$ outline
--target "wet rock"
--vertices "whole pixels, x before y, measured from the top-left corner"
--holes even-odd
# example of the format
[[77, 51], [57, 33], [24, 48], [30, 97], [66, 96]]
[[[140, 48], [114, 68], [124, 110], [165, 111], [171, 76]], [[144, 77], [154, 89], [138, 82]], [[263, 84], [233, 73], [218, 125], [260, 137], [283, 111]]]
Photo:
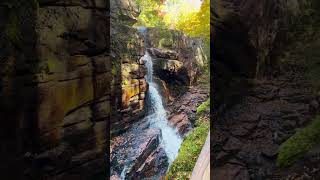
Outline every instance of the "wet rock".
[[172, 116], [169, 120], [169, 121], [172, 125], [173, 126], [177, 127], [178, 130], [180, 134], [185, 134], [187, 130], [187, 128], [189, 128], [191, 124], [190, 123], [189, 118], [188, 120], [188, 115], [185, 113], [183, 112]]
[[[111, 156], [114, 158], [110, 159], [111, 163], [111, 175], [120, 175], [122, 172], [129, 179], [142, 176], [142, 174], [149, 174], [147, 173], [155, 169], [161, 169], [165, 164], [165, 158], [162, 149], [157, 149], [159, 148], [161, 133], [159, 129], [149, 128], [144, 130], [142, 129], [138, 129], [128, 134], [124, 134], [122, 140], [119, 144], [115, 146], [113, 145]], [[145, 164], [147, 160], [149, 163]], [[146, 170], [147, 172], [143, 171]]]
[[152, 153], [151, 154], [147, 159], [141, 166], [137, 171], [137, 175], [134, 176], [134, 178], [140, 178], [138, 177], [144, 178], [153, 177], [151, 176], [160, 175], [165, 175], [167, 170], [168, 164], [168, 159], [166, 154], [163, 148], [159, 147]]
[[110, 180], [121, 180], [121, 178], [117, 175], [112, 175], [110, 178]]

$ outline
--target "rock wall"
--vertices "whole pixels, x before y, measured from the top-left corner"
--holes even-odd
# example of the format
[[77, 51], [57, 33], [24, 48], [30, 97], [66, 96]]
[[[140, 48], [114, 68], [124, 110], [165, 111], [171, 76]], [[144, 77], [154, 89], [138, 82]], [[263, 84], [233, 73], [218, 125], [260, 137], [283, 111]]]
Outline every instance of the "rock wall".
[[215, 51], [214, 55], [215, 59], [229, 65], [232, 70], [243, 74], [249, 77], [261, 76], [265, 76], [271, 73], [269, 68], [273, 65], [275, 66], [277, 62], [271, 62], [273, 53], [285, 42], [285, 34], [290, 26], [300, 14], [302, 9], [306, 6], [307, 1], [303, 0], [285, 1], [286, 0], [276, 1], [271, 1], [265, 0], [261, 1], [247, 0], [236, 1], [232, 0], [216, 0], [211, 1], [212, 13], [212, 24], [213, 46]]
[[[37, 1], [8, 1], [0, 3], [1, 15], [1, 32], [5, 32], [1, 37], [1, 48], [0, 52], [1, 66], [0, 92], [1, 102], [1, 120], [8, 122], [1, 126], [1, 138], [3, 142], [1, 146], [1, 152], [6, 166], [1, 168], [1, 177], [7, 177], [8, 173], [12, 179], [82, 179], [103, 178], [106, 172], [104, 157], [106, 149], [107, 131], [107, 125], [110, 115], [110, 102], [111, 62], [109, 56], [109, 31], [108, 6], [107, 1], [80, 1], [41, 0]], [[12, 169], [16, 169], [15, 173], [10, 173]]]
[[134, 1], [121, 0], [121, 1], [112, 0], [111, 3], [112, 10], [111, 11], [111, 48], [112, 70], [114, 79], [112, 87], [114, 93], [113, 98], [113, 103], [114, 113], [111, 120], [111, 133], [115, 134], [123, 132], [131, 126], [136, 121], [142, 118], [145, 113], [144, 108], [145, 96], [147, 89], [147, 84], [145, 78], [146, 71], [143, 63], [140, 59], [144, 54], [144, 48], [143, 35], [139, 33], [137, 29], [132, 27], [136, 21], [135, 19], [139, 14], [138, 9], [134, 2]]
[[[279, 49], [284, 48], [288, 40], [289, 28], [296, 24], [301, 20], [303, 9], [307, 6], [309, 1], [305, 0], [300, 0], [288, 1], [282, 0], [278, 1], [270, 0], [257, 1], [251, 0], [243, 0], [239, 1], [231, 0], [213, 0], [211, 3], [211, 43], [213, 58], [214, 59], [212, 68], [214, 73], [215, 91], [216, 104], [221, 104], [224, 94], [240, 94], [248, 88], [247, 82], [238, 81], [234, 78], [271, 78], [279, 73], [279, 69], [280, 63], [276, 57], [279, 53]], [[229, 92], [228, 89], [233, 89], [233, 87], [238, 87], [237, 92]]]
[[206, 49], [205, 40], [198, 38], [192, 38], [185, 35], [181, 32], [177, 31], [161, 29], [157, 28], [148, 28], [147, 36], [147, 40], [150, 48], [148, 50], [151, 55], [154, 59], [154, 70], [155, 80], [159, 86], [161, 93], [165, 99], [166, 102], [174, 101], [174, 99], [182, 94], [187, 90], [188, 86], [194, 85], [203, 72], [208, 60], [207, 54], [205, 53]]
[[189, 79], [187, 83], [190, 85], [195, 83], [197, 81], [196, 77], [198, 77], [203, 71], [203, 66], [205, 65], [208, 58], [205, 52], [205, 48], [206, 49], [204, 40], [199, 38], [193, 38], [187, 36], [181, 32], [172, 30], [167, 30], [155, 28], [148, 28], [148, 39], [151, 47], [170, 50], [176, 52], [176, 57], [170, 57], [170, 53], [168, 53], [169, 57], [173, 60], [177, 60], [183, 63], [183, 66], [187, 69], [188, 73], [187, 74]]

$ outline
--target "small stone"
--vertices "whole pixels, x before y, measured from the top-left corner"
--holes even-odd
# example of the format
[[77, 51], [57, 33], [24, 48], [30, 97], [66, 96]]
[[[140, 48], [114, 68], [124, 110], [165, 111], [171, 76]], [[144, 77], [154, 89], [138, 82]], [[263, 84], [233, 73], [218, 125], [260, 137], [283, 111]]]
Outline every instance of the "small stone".
[[231, 137], [223, 147], [224, 150], [229, 151], [235, 151], [239, 150], [242, 146], [242, 142], [238, 139], [233, 137]]
[[229, 154], [223, 151], [219, 153], [216, 157], [216, 161], [221, 161], [226, 158]]
[[285, 120], [283, 123], [283, 128], [286, 130], [294, 129], [295, 125], [296, 127], [296, 122], [292, 120]]

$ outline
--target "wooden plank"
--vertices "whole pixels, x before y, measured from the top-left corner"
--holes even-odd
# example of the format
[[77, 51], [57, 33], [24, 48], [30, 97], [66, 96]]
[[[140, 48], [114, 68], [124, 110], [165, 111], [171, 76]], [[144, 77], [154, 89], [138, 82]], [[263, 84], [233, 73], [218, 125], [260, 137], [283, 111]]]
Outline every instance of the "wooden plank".
[[197, 160], [196, 164], [193, 170], [192, 175], [190, 180], [210, 180], [210, 131], [207, 136], [206, 141]]

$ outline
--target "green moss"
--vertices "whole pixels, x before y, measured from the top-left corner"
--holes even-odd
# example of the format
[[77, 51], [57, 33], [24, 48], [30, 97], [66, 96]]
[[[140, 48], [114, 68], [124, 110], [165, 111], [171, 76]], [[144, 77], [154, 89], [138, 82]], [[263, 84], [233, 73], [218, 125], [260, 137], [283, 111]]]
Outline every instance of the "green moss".
[[179, 152], [178, 156], [170, 167], [169, 171], [167, 175], [168, 179], [183, 180], [190, 178], [193, 169], [204, 144], [208, 133], [210, 125], [208, 120], [201, 120], [203, 121], [199, 121], [198, 125], [184, 140], [179, 151]]
[[208, 100], [204, 102], [198, 107], [196, 112], [197, 114], [198, 115], [203, 114], [201, 113], [208, 112], [210, 109], [210, 99], [208, 99]]
[[300, 130], [281, 145], [278, 152], [279, 152], [277, 160], [277, 165], [281, 167], [285, 167], [290, 165], [300, 158], [314, 146], [320, 143], [320, 116], [317, 116], [308, 126], [301, 130]]
[[170, 38], [162, 38], [159, 42], [159, 48], [163, 48], [172, 47], [173, 45], [173, 40]]

